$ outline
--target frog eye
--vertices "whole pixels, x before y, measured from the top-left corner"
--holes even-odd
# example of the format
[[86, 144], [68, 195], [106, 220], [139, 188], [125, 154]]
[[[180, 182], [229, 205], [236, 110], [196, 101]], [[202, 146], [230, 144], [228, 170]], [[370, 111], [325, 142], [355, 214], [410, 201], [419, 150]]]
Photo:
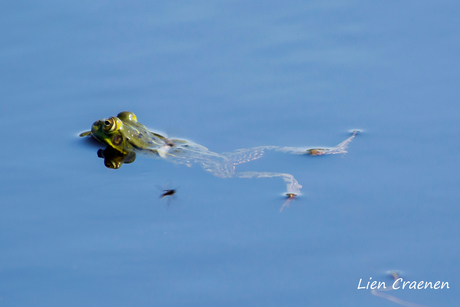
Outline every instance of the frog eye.
[[103, 128], [105, 132], [112, 132], [118, 129], [117, 121], [112, 117], [110, 118], [105, 120], [103, 124]]

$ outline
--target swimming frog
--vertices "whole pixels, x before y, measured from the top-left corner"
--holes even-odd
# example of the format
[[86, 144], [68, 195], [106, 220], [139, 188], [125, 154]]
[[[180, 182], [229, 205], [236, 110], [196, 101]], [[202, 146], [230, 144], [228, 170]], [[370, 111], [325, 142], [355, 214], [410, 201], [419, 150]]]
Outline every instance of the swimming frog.
[[105, 166], [112, 168], [118, 168], [124, 163], [134, 162], [136, 152], [150, 154], [169, 161], [190, 166], [194, 163], [199, 164], [206, 171], [218, 177], [225, 178], [236, 177], [243, 178], [280, 177], [287, 185], [286, 197], [293, 198], [300, 194], [301, 186], [291, 174], [270, 172], [236, 172], [237, 165], [261, 158], [266, 150], [271, 150], [294, 154], [315, 156], [331, 154], [343, 154], [347, 153], [346, 149], [358, 131], [354, 131], [350, 137], [335, 147], [329, 148], [305, 148], [270, 146], [262, 146], [245, 149], [240, 149], [230, 153], [214, 153], [205, 147], [190, 141], [175, 139], [169, 139], [162, 135], [148, 130], [145, 126], [139, 123], [135, 114], [131, 112], [123, 111], [116, 116], [98, 120], [93, 123], [91, 130], [80, 134], [81, 137], [90, 136], [109, 146], [104, 150], [99, 150], [98, 155], [105, 159]]

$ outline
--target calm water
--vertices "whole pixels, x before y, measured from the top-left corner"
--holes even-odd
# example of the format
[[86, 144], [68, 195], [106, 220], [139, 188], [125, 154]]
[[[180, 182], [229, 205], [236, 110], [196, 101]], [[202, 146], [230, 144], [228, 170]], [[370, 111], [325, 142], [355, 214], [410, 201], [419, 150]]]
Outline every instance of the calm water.
[[[245, 1], [140, 1], [126, 3], [119, 1], [14, 1], [5, 2], [0, 14], [0, 86], [2, 97], [0, 118], [4, 147], [1, 160], [0, 251], [0, 306], [399, 306], [358, 288], [359, 279], [389, 281], [386, 270], [400, 270], [404, 280], [449, 282], [450, 290], [400, 290], [389, 293], [407, 301], [430, 306], [452, 306], [460, 301], [459, 281], [459, 140], [459, 4], [454, 1], [419, 2], [313, 1], [268, 1], [249, 4]], [[126, 110], [134, 111], [145, 126], [196, 142], [218, 152], [263, 145], [294, 146], [334, 146], [349, 136], [350, 128], [364, 130], [350, 145], [349, 154], [314, 158], [273, 153], [239, 168], [243, 171], [291, 172], [303, 186], [303, 195], [280, 213], [285, 187], [280, 179], [220, 179], [203, 172], [198, 166], [186, 167], [143, 157], [117, 170], [106, 169], [96, 154], [98, 146], [77, 137], [96, 120]], [[161, 186], [179, 187], [170, 204], [159, 200]]]

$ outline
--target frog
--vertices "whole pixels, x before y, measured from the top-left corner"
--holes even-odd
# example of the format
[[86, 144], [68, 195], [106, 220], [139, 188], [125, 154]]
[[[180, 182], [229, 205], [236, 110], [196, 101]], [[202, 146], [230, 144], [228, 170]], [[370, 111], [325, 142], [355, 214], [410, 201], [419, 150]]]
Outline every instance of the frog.
[[190, 167], [194, 164], [198, 164], [207, 172], [221, 178], [230, 178], [234, 177], [245, 178], [279, 177], [285, 182], [287, 190], [284, 194], [288, 201], [300, 195], [301, 186], [293, 175], [287, 173], [265, 172], [236, 172], [237, 165], [259, 159], [263, 156], [266, 150], [270, 150], [299, 155], [318, 156], [333, 154], [347, 154], [346, 148], [360, 130], [353, 130], [352, 135], [335, 147], [325, 148], [284, 147], [276, 146], [261, 146], [235, 150], [234, 152], [218, 154], [201, 145], [188, 140], [176, 139], [170, 139], [159, 133], [151, 131], [139, 122], [136, 115], [129, 111], [124, 111], [115, 116], [101, 119], [94, 122], [90, 131], [82, 132], [79, 137], [91, 136], [108, 147], [98, 152], [98, 156], [104, 158], [106, 167], [117, 169], [124, 163], [132, 163], [136, 157], [136, 153], [145, 154], [164, 159], [179, 164], [183, 164]]
[[116, 117], [114, 116], [108, 118], [95, 121], [92, 126], [91, 131], [84, 132], [80, 134], [80, 137], [91, 135], [92, 136], [99, 141], [108, 145], [122, 154], [128, 154], [136, 150], [144, 150], [164, 156], [165, 152], [162, 148], [172, 147], [177, 143], [186, 143], [186, 141], [178, 140], [170, 140], [163, 136], [157, 133], [149, 131], [146, 127], [137, 121], [137, 116], [133, 113], [128, 111], [124, 111], [119, 113]]

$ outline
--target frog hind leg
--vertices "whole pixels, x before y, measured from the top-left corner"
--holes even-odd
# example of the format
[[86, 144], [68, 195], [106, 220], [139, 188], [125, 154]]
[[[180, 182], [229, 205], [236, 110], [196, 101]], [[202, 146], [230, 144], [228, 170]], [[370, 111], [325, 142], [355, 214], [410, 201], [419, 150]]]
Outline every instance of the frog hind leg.
[[296, 197], [301, 194], [299, 190], [303, 187], [296, 180], [293, 175], [285, 173], [267, 172], [259, 172], [253, 171], [255, 172], [238, 172], [233, 175], [233, 177], [244, 178], [267, 178], [280, 177], [286, 184], [287, 189], [286, 196], [290, 198]]
[[359, 131], [360, 130], [354, 130], [352, 135], [348, 138], [336, 146], [335, 147], [323, 149], [324, 148], [314, 148], [306, 150], [306, 154], [313, 156], [325, 155], [330, 154], [346, 154], [347, 152], [346, 150], [349, 144], [354, 138]]

